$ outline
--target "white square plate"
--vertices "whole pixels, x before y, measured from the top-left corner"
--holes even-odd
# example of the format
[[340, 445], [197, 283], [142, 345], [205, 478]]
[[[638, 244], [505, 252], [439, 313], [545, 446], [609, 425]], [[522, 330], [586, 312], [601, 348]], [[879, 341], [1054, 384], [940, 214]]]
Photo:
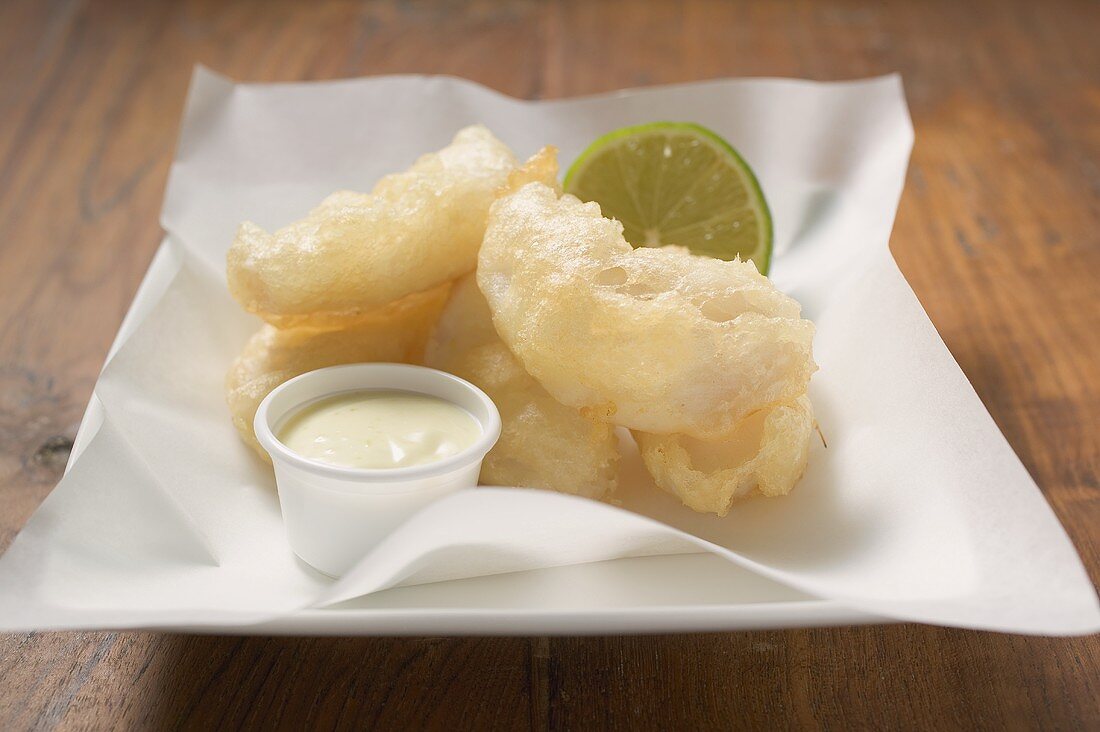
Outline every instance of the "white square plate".
[[[1100, 628], [1096, 593], [1055, 517], [973, 392], [889, 256], [887, 244], [913, 136], [898, 78], [826, 84], [785, 80], [725, 80], [569, 100], [522, 102], [455, 78], [389, 77], [316, 84], [236, 85], [199, 69], [193, 85], [161, 218], [167, 233], [99, 379], [67, 474], [0, 560], [0, 629], [143, 627], [227, 632], [377, 634], [664, 632], [877, 622], [887, 618], [1024, 632], [1075, 634]], [[285, 542], [271, 472], [238, 440], [224, 405], [223, 373], [258, 324], [231, 301], [224, 283], [224, 255], [238, 223], [247, 217], [270, 230], [295, 219], [336, 188], [368, 190], [376, 179], [443, 145], [461, 126], [483, 121], [521, 156], [555, 143], [566, 166], [596, 135], [624, 125], [669, 118], [704, 123], [737, 146], [758, 174], [776, 220], [775, 284], [797, 298], [816, 325], [815, 357], [821, 367], [809, 390], [830, 447], [815, 444], [806, 476], [790, 497], [747, 500], [725, 519], [695, 514], [653, 487], [627, 451], [618, 508], [541, 491], [485, 488], [454, 494], [410, 519], [336, 585], [296, 561]]]
[[[300, 610], [260, 624], [237, 626], [175, 626], [180, 630], [253, 634], [365, 635], [560, 635], [709, 631], [861, 624], [897, 621], [849, 608], [838, 602], [819, 599], [763, 577], [713, 555], [700, 553], [627, 558], [393, 588], [321, 609]], [[108, 360], [168, 288], [176, 269], [165, 243], [154, 258], [112, 346]], [[102, 404], [93, 396], [74, 442], [70, 466], [77, 460], [102, 422]]]

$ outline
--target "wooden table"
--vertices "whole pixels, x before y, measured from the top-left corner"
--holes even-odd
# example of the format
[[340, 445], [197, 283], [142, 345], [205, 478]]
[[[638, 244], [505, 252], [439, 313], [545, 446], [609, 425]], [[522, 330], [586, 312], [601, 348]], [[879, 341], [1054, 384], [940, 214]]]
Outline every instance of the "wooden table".
[[[850, 2], [508, 2], [436, 3], [106, 2], [11, 0], [0, 5], [0, 546], [5, 547], [57, 480], [104, 355], [160, 237], [157, 216], [191, 67], [197, 61], [244, 80], [300, 80], [402, 72], [463, 75], [515, 96], [544, 98], [711, 77], [766, 75], [845, 80], [899, 70], [904, 75], [918, 139], [891, 246], [901, 267], [978, 393], [1050, 501], [1096, 579], [1100, 569], [1100, 144], [1100, 3], [919, 2], [890, 5]], [[959, 728], [1100, 727], [1100, 638], [1042, 639], [904, 625], [900, 626], [655, 637], [473, 639], [322, 639], [189, 637], [147, 633], [61, 633], [0, 636], [0, 728], [391, 726], [400, 723], [512, 728], [833, 727], [852, 725]]]

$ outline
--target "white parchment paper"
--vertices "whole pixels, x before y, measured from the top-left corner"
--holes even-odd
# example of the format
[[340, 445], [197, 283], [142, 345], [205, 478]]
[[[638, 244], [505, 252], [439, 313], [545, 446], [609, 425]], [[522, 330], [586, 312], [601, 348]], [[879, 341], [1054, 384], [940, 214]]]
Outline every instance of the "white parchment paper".
[[[316, 84], [235, 85], [200, 68], [193, 82], [162, 217], [173, 278], [144, 302], [95, 386], [103, 423], [0, 562], [0, 629], [243, 626], [406, 583], [419, 583], [631, 556], [705, 550], [804, 592], [882, 616], [940, 624], [1046, 634], [1078, 634], [1100, 630], [1096, 593], [1065, 533], [946, 349], [889, 255], [887, 245], [913, 136], [898, 78], [827, 84], [785, 80], [726, 80], [562, 101], [520, 102], [460, 79], [391, 77]], [[224, 282], [224, 254], [242, 218], [273, 229], [296, 219], [335, 188], [369, 189], [376, 179], [445, 144], [464, 125], [482, 121], [524, 157], [545, 144], [559, 145], [566, 166], [595, 136], [620, 126], [661, 119], [691, 120], [713, 128], [737, 146], [758, 173], [776, 221], [775, 282], [798, 299], [818, 326], [811, 394], [830, 446], [815, 445], [807, 475], [791, 497], [748, 500], [723, 519], [695, 514], [652, 486], [627, 442], [620, 508], [541, 491], [499, 488], [464, 491], [424, 510], [393, 534], [338, 583], [325, 579], [295, 560], [285, 541], [270, 469], [239, 442], [227, 416], [222, 387], [226, 367], [258, 324], [229, 298]]]

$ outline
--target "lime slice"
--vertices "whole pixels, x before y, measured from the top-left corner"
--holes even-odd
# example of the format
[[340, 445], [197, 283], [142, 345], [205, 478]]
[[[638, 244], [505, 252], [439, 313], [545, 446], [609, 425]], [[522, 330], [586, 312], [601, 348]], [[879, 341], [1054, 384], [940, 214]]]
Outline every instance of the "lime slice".
[[753, 260], [760, 272], [767, 274], [772, 250], [772, 224], [769, 210], [758, 182], [751, 168], [730, 144], [710, 130], [693, 123], [658, 122], [618, 129], [597, 139], [577, 159], [566, 174], [564, 189], [583, 200], [599, 202], [604, 215], [621, 221], [626, 239], [635, 247], [673, 245], [686, 246], [695, 253], [730, 260], [737, 258]]

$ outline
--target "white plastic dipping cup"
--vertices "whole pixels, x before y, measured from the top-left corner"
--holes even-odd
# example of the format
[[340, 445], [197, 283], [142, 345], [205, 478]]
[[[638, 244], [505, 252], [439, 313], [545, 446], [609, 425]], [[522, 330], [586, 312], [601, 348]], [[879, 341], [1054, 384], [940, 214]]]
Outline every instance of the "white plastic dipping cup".
[[[426, 505], [457, 490], [477, 485], [482, 460], [499, 438], [501, 427], [499, 412], [488, 396], [477, 387], [451, 374], [424, 367], [401, 364], [371, 363], [330, 367], [305, 373], [278, 386], [260, 404], [254, 422], [257, 439], [272, 458], [284, 523], [291, 548], [306, 563], [335, 578], [346, 572], [386, 535]], [[480, 424], [482, 434], [470, 447], [439, 461], [407, 467], [372, 469], [343, 467], [308, 459], [290, 450], [276, 437], [288, 418], [305, 405], [339, 393], [366, 389], [395, 390], [424, 394], [446, 400], [468, 411]]]

